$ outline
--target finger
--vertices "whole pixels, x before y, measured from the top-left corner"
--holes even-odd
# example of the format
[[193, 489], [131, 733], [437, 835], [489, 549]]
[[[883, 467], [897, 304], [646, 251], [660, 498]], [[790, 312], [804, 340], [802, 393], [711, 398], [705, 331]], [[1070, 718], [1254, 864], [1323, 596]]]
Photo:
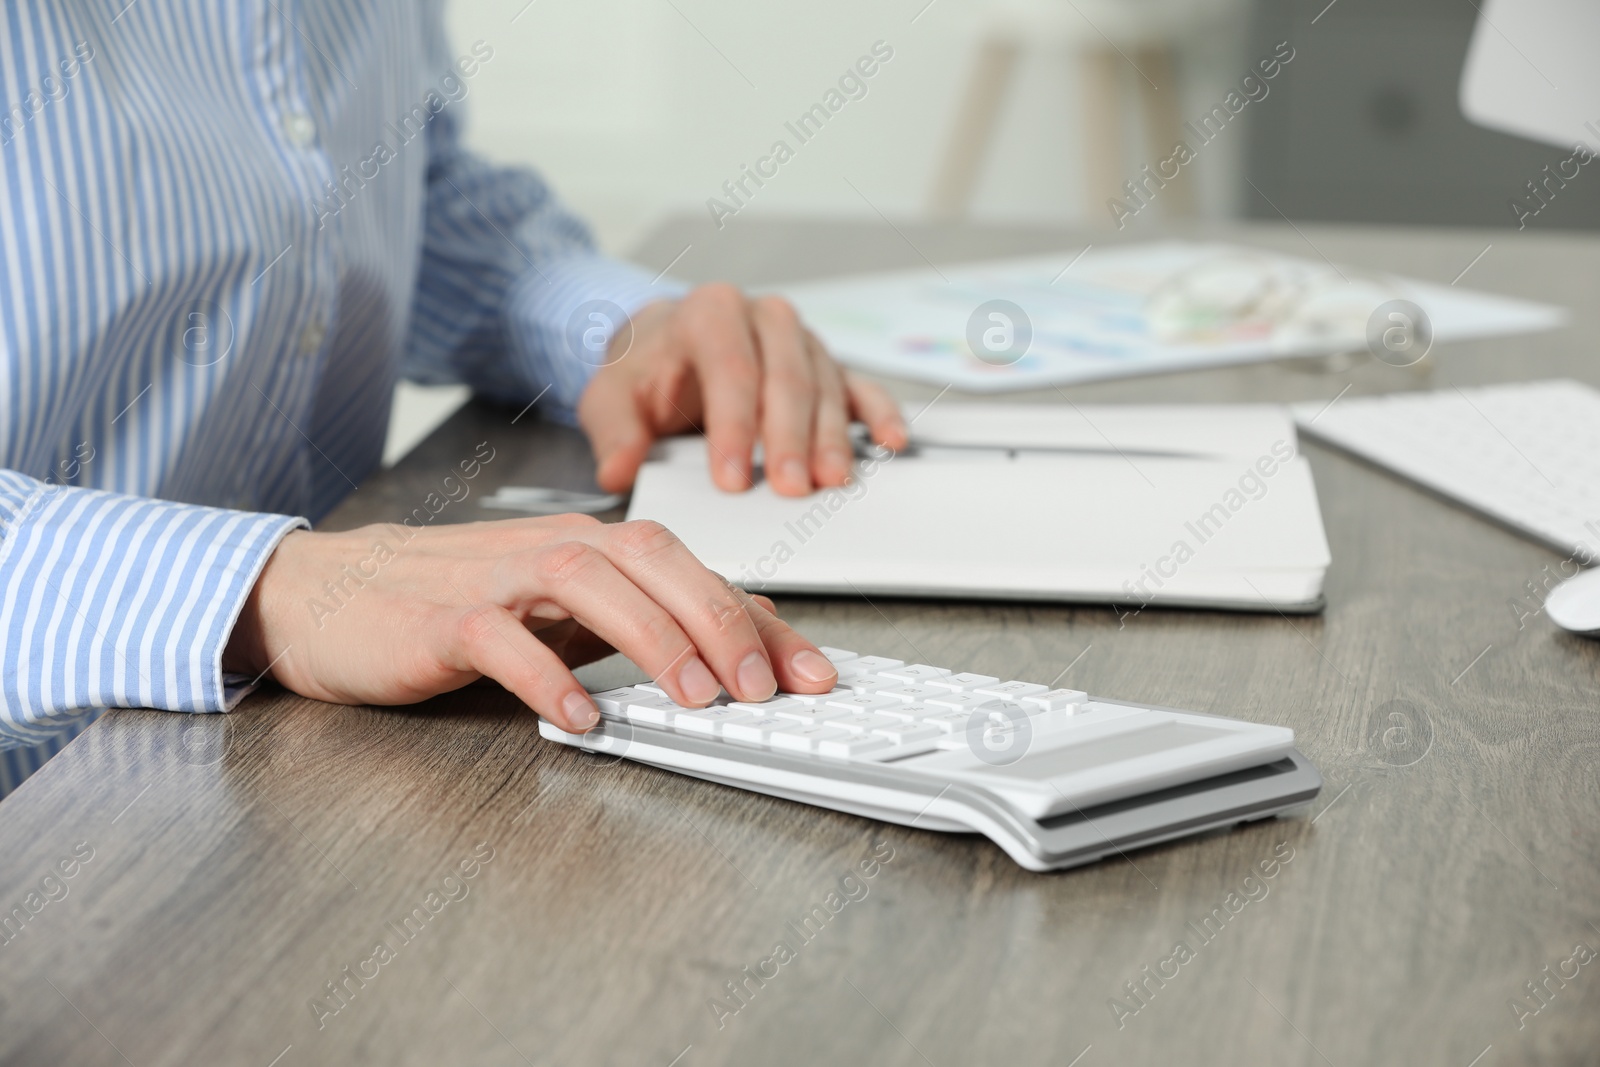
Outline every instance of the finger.
[[[519, 616], [569, 617], [627, 656], [666, 689], [675, 701], [686, 706], [705, 706], [720, 694], [719, 678], [697, 652], [697, 645], [670, 611], [621, 572], [609, 556], [594, 545], [576, 537], [503, 558], [494, 568], [489, 597]], [[765, 699], [773, 688], [769, 682], [766, 693], [730, 685], [730, 690], [744, 699]], [[746, 622], [753, 634], [747, 644], [759, 644], [752, 624]], [[769, 680], [772, 676], [763, 659], [762, 670]]]
[[900, 407], [884, 388], [849, 371], [844, 371], [844, 378], [853, 416], [866, 423], [873, 439], [884, 446], [896, 451], [904, 449], [909, 441], [909, 430]]
[[817, 647], [779, 619], [771, 608], [772, 602], [764, 597], [748, 594], [734, 588], [735, 594], [744, 599], [746, 609], [756, 626], [775, 666], [780, 687], [784, 692], [827, 692], [837, 681], [837, 669]]
[[713, 481], [725, 491], [742, 491], [752, 486], [751, 463], [758, 422], [760, 366], [744, 297], [731, 285], [717, 284], [699, 287], [686, 297], [682, 306], [682, 328], [701, 384], [705, 414], [705, 434], [711, 450]]
[[726, 688], [741, 700], [764, 700], [777, 689], [770, 655], [740, 596], [721, 577], [705, 567], [676, 536], [658, 522], [636, 521], [576, 532], [576, 536], [600, 550], [624, 576], [670, 614], [692, 641], [699, 656]]
[[853, 451], [849, 436], [849, 404], [844, 382], [844, 373], [815, 338], [809, 338], [809, 346], [818, 385], [812, 460], [815, 480], [819, 486], [842, 486], [848, 480], [853, 458]]
[[558, 623], [533, 630], [536, 637], [571, 669], [591, 663], [615, 653], [616, 649], [574, 620], [568, 619]]
[[568, 732], [583, 732], [595, 726], [600, 711], [579, 682], [553, 652], [529, 633], [513, 613], [493, 604], [471, 608], [460, 617], [454, 666], [460, 670], [472, 670], [501, 684], [539, 714]]
[[794, 496], [804, 495], [812, 491], [811, 450], [816, 386], [807, 339], [792, 305], [779, 297], [762, 297], [753, 302], [752, 315], [759, 344], [762, 377], [760, 414], [767, 478], [779, 494]]
[[769, 598], [761, 594], [748, 594], [758, 604], [770, 613], [776, 615], [777, 611], [775, 603]]
[[590, 441], [596, 460], [596, 481], [606, 492], [620, 492], [631, 486], [655, 438], [642, 406], [634, 392], [629, 371], [597, 374], [583, 394], [578, 411], [579, 421]]

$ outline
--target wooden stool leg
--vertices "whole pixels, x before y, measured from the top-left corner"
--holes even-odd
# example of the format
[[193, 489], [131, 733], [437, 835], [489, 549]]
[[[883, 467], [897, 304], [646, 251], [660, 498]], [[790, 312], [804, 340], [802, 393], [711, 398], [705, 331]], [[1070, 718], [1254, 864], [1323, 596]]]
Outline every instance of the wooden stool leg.
[[1083, 145], [1083, 163], [1088, 216], [1091, 221], [1103, 223], [1109, 220], [1107, 199], [1121, 195], [1121, 184], [1124, 179], [1123, 112], [1120, 76], [1123, 59], [1112, 48], [1087, 50], [1078, 57], [1082, 67], [1084, 140]]
[[937, 172], [928, 205], [928, 213], [936, 218], [958, 219], [966, 216], [995, 132], [999, 111], [1015, 71], [1021, 45], [1013, 39], [994, 36], [987, 39], [980, 45], [973, 70], [958, 108], [948, 144]]
[[[1180, 109], [1181, 99], [1176, 77], [1172, 48], [1164, 45], [1142, 48], [1136, 52], [1136, 61], [1157, 88], [1140, 78], [1139, 88], [1146, 131], [1146, 142], [1152, 166], [1171, 155], [1174, 147], [1182, 138]], [[1185, 170], [1161, 192], [1166, 218], [1193, 218], [1196, 213], [1192, 179]]]

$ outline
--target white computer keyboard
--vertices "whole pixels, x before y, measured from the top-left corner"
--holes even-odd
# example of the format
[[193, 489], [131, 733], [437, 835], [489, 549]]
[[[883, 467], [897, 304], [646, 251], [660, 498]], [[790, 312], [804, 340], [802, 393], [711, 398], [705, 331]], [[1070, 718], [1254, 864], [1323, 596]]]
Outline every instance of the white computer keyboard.
[[1574, 381], [1557, 380], [1356, 398], [1294, 406], [1295, 417], [1302, 430], [1377, 463], [1588, 563], [1600, 549], [1600, 391]]
[[[1080, 691], [824, 647], [840, 674], [834, 690], [820, 694], [779, 693], [765, 702], [745, 703], [723, 696], [704, 709], [679, 706], [657, 684], [645, 683], [593, 694], [603, 719], [589, 734], [570, 734], [543, 720], [539, 732], [548, 739], [794, 800], [930, 829], [984, 832], [1027, 867], [1046, 869], [1090, 861], [1120, 841], [1123, 848], [1274, 813], [1315, 794], [1321, 778], [1293, 749], [1294, 733], [1287, 728], [1093, 698]], [[1097, 810], [1113, 820], [1103, 826], [1084, 815]], [[1152, 796], [1149, 807], [1128, 802]]]

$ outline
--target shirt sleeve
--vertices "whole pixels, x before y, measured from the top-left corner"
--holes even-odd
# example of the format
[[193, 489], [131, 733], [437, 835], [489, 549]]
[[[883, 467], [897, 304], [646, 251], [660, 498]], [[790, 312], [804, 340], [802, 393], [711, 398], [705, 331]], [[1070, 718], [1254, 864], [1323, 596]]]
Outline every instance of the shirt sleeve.
[[229, 711], [253, 686], [254, 680], [224, 673], [220, 660], [235, 622], [265, 562], [288, 531], [309, 525], [303, 518], [225, 510], [48, 484], [8, 470], [0, 470], [0, 748], [39, 745], [95, 707], [138, 707], [190, 712]]
[[[460, 146], [459, 103], [446, 104], [442, 103], [429, 121], [424, 241], [404, 376], [425, 383], [465, 382], [481, 394], [518, 404], [537, 400], [544, 413], [570, 423], [578, 398], [602, 360], [610, 340], [632, 314], [649, 302], [681, 296], [686, 286], [654, 277], [640, 268], [600, 255], [585, 224], [563, 207], [538, 175], [526, 169], [491, 165]], [[446, 57], [442, 30], [434, 36], [435, 68], [457, 81], [493, 50], [481, 41], [452, 66]]]

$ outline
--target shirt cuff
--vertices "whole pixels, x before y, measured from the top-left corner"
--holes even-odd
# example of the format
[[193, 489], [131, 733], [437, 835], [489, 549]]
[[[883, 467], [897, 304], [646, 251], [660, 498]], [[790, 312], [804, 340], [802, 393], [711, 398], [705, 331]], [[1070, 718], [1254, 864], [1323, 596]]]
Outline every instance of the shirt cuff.
[[638, 266], [587, 253], [552, 261], [524, 274], [510, 289], [505, 320], [510, 348], [526, 370], [543, 415], [571, 424], [579, 397], [596, 371], [607, 361], [610, 342], [633, 314], [650, 303], [683, 297], [689, 287], [680, 282], [651, 275]]
[[265, 563], [287, 532], [310, 525], [303, 518], [226, 510], [47, 484], [7, 471], [0, 471], [0, 728], [15, 741], [30, 742], [49, 736], [63, 719], [92, 707], [139, 707], [191, 712], [219, 712], [231, 709], [249, 688], [247, 679], [225, 677], [220, 661], [238, 616]]

